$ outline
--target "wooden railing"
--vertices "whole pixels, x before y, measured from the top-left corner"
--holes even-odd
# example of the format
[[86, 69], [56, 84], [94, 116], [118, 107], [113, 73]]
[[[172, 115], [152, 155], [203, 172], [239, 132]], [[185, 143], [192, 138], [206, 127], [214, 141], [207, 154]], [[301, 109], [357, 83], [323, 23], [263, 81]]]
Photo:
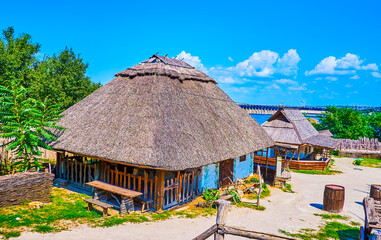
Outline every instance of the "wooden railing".
[[119, 186], [124, 188], [129, 189], [143, 193], [143, 197], [146, 199], [153, 200], [154, 198], [154, 187], [155, 179], [149, 178], [146, 170], [143, 171], [143, 176], [127, 173], [127, 168], [123, 166], [123, 171], [119, 171], [116, 166], [113, 170], [110, 165], [104, 162], [102, 162], [101, 168], [104, 169], [103, 172], [102, 180], [113, 185]]
[[193, 171], [191, 172], [184, 172], [182, 173], [178, 172], [176, 178], [166, 180], [164, 190], [164, 208], [168, 208], [177, 204], [188, 201], [194, 198], [197, 193], [197, 174]]
[[218, 211], [217, 215], [216, 224], [211, 227], [201, 234], [192, 240], [204, 240], [213, 235], [215, 240], [223, 240], [226, 235], [233, 235], [247, 238], [251, 239], [272, 240], [295, 240], [295, 238], [285, 237], [277, 235], [264, 233], [243, 229], [238, 227], [228, 226], [224, 225], [226, 224], [227, 215], [229, 210], [230, 202], [223, 200], [218, 200]]

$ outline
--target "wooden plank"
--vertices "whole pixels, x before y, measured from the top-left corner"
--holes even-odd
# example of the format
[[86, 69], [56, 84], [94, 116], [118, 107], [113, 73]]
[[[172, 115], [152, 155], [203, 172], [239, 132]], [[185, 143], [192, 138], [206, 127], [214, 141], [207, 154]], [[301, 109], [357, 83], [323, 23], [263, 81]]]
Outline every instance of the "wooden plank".
[[192, 170], [191, 183], [188, 185], [191, 187], [191, 191], [190, 198], [193, 199], [194, 195], [193, 196], [193, 191], [194, 177], [194, 170]]
[[117, 167], [115, 167], [115, 185], [119, 186], [119, 172]]
[[128, 181], [128, 189], [131, 189], [131, 175], [129, 174], [127, 175]]
[[132, 175], [133, 185], [133, 190], [136, 190], [136, 176]]
[[94, 181], [86, 183], [88, 186], [92, 186], [92, 187], [110, 192], [121, 195], [127, 197], [131, 198], [143, 195], [141, 192], [139, 192], [127, 189], [117, 186], [103, 182], [99, 181]]
[[217, 228], [218, 229], [216, 224], [214, 225], [195, 238], [192, 240], [204, 240], [208, 238], [212, 235], [217, 232]]
[[87, 174], [86, 167], [87, 169], [87, 164], [84, 160], [83, 162], [84, 163], [84, 167], [83, 180], [85, 184], [86, 182], [86, 178]]
[[157, 211], [161, 211], [163, 209], [164, 203], [164, 183], [165, 171], [163, 170], [157, 170], [156, 172], [155, 191], [154, 203], [154, 207]]
[[79, 176], [80, 180], [79, 181], [80, 185], [84, 185], [83, 178], [82, 173], [83, 175], [83, 170], [82, 169], [83, 163], [79, 163]]
[[71, 182], [74, 182], [74, 165], [72, 160], [70, 161], [71, 163]]
[[146, 170], [144, 170], [144, 190], [143, 194], [145, 199], [147, 199], [148, 191], [148, 174]]
[[123, 183], [123, 187], [126, 188], [126, 180], [127, 176], [126, 167], [124, 167]]
[[219, 226], [219, 228], [221, 228], [223, 233], [247, 238], [252, 239], [271, 240], [297, 240], [294, 238], [285, 237], [271, 234], [262, 233], [248, 230], [246, 230], [241, 228], [229, 226]]
[[190, 191], [189, 186], [191, 185], [190, 182], [190, 178], [191, 174], [188, 173], [187, 176], [188, 174], [187, 179], [187, 199], [186, 197], [187, 201], [190, 197]]
[[184, 173], [182, 177], [182, 201], [185, 201], [186, 200], [185, 195], [186, 181], [186, 173]]
[[175, 181], [176, 185], [175, 192], [175, 198], [177, 202], [180, 202], [179, 195], [179, 183], [180, 171], [177, 171], [176, 179]]
[[138, 176], [138, 191], [141, 192], [141, 185], [142, 177], [140, 176]]
[[154, 180], [150, 179], [150, 192], [149, 197], [150, 195], [150, 200], [153, 200], [154, 199], [153, 192], [153, 181]]

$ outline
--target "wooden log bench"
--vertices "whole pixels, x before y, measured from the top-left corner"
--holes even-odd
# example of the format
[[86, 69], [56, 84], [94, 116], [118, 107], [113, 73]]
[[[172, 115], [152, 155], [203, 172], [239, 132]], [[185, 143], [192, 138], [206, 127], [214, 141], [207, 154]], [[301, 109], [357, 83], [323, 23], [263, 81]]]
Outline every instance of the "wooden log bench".
[[93, 205], [95, 205], [101, 207], [103, 210], [103, 217], [106, 217], [108, 214], [108, 209], [114, 207], [112, 206], [113, 205], [91, 198], [83, 200], [88, 203], [88, 211], [92, 211], [93, 209]]
[[141, 213], [142, 211], [142, 213], [149, 209], [151, 204], [153, 203], [153, 200], [151, 200], [145, 199], [141, 197], [138, 197], [134, 198], [136, 201], [142, 205]]

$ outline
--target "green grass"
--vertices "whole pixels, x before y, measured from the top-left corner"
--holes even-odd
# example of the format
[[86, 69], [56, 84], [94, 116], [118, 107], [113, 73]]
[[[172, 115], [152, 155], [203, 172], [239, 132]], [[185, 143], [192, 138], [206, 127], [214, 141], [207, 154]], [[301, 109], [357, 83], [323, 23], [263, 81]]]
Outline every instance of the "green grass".
[[284, 192], [292, 193], [296, 193], [292, 190], [292, 185], [288, 183], [286, 183], [286, 186], [280, 189]]
[[2, 239], [6, 239], [19, 237], [22, 234], [18, 231], [9, 231], [3, 230], [5, 231], [0, 231], [0, 236], [2, 236]]
[[361, 160], [359, 159], [357, 159], [353, 161], [353, 165], [369, 167], [377, 168], [381, 168], [381, 160], [379, 159], [373, 159], [365, 158], [361, 158]]
[[199, 216], [203, 216], [216, 215], [217, 209], [200, 208], [190, 207], [186, 210], [169, 212], [167, 211], [160, 213], [148, 213], [142, 214], [134, 213], [123, 216], [116, 215], [103, 218], [100, 211], [87, 212], [87, 203], [83, 200], [89, 197], [88, 195], [75, 193], [70, 192], [64, 189], [57, 188], [53, 188], [51, 192], [52, 202], [48, 204], [44, 204], [42, 208], [38, 209], [29, 209], [27, 203], [16, 206], [4, 208], [0, 208], [0, 237], [6, 239], [19, 236], [21, 232], [27, 230], [41, 233], [58, 232], [66, 229], [74, 225], [82, 224], [86, 224], [93, 227], [109, 227], [122, 224], [127, 222], [132, 223], [139, 223], [157, 221], [162, 221], [170, 218], [174, 216], [189, 218], [195, 218]]
[[344, 220], [348, 220], [349, 218], [350, 217], [339, 215], [341, 214], [314, 214], [315, 216], [319, 216], [323, 219], [327, 220], [327, 219], [331, 220], [335, 219]]
[[235, 206], [240, 207], [244, 207], [253, 209], [261, 211], [264, 211], [266, 208], [263, 206], [258, 206], [258, 207], [255, 205], [242, 202], [240, 202]]
[[318, 216], [327, 221], [317, 229], [313, 229], [309, 228], [305, 229], [301, 229], [295, 233], [291, 233], [283, 230], [279, 230], [279, 232], [288, 236], [300, 239], [307, 240], [318, 239], [316, 240], [336, 239], [345, 240], [354, 239], [358, 239], [358, 237], [360, 232], [359, 223], [351, 221], [350, 224], [344, 222], [340, 222], [336, 220], [344, 221], [348, 221], [349, 217], [336, 214], [315, 214], [313, 215]]

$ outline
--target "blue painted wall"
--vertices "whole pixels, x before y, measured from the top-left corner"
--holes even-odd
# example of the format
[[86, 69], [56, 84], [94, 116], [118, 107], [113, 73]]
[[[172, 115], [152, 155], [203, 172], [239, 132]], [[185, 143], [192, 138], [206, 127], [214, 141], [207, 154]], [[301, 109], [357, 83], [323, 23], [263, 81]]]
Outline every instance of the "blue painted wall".
[[217, 188], [219, 179], [219, 164], [217, 163], [218, 164], [213, 164], [206, 166], [202, 167], [202, 169], [201, 173], [199, 177], [198, 187], [200, 192], [202, 192], [208, 189]]
[[[242, 179], [247, 177], [253, 174], [253, 154], [250, 154], [246, 155], [246, 160], [241, 162], [239, 158], [234, 159], [234, 171], [233, 169], [234, 174], [237, 178]], [[233, 177], [233, 181], [235, 182], [236, 181], [235, 177]]]

